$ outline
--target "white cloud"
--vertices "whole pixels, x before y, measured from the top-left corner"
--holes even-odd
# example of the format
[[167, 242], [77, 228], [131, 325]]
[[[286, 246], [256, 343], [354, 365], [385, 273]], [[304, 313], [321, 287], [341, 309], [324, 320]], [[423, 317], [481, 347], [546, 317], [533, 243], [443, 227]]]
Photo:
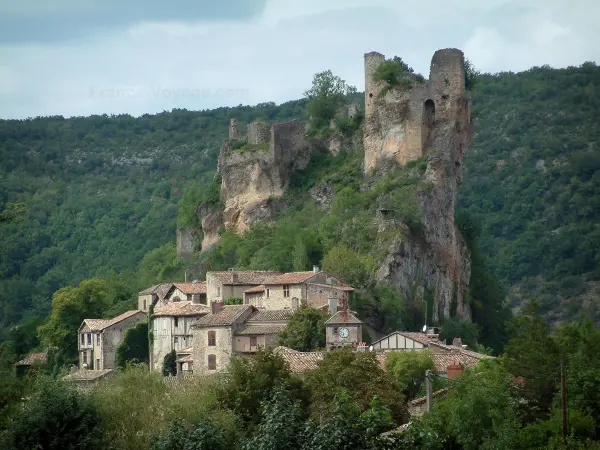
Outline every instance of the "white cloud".
[[201, 109], [269, 101], [281, 102], [297, 98], [309, 86], [314, 72], [330, 69], [361, 89], [363, 84], [363, 54], [374, 49], [389, 56], [400, 55], [418, 71], [427, 74], [431, 56], [437, 48], [461, 47], [477, 67], [486, 71], [523, 70], [535, 65], [549, 64], [558, 67], [599, 59], [598, 35], [589, 9], [577, 8], [577, 0], [567, 8], [557, 0], [546, 2], [530, 0], [461, 1], [331, 0], [307, 0], [302, 2], [268, 1], [262, 17], [244, 22], [157, 22], [135, 23], [122, 30], [91, 35], [77, 42], [0, 45], [0, 117], [20, 117], [61, 114], [66, 116], [108, 113], [130, 113], [135, 115], [175, 108]]

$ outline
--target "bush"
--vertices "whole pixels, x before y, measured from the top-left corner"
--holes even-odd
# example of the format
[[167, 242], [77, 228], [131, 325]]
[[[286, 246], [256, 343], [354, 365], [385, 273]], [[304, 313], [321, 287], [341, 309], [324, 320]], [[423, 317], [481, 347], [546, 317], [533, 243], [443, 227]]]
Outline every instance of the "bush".
[[126, 330], [122, 343], [117, 347], [116, 356], [116, 364], [117, 368], [124, 369], [127, 363], [149, 363], [149, 345], [148, 322], [141, 322], [134, 327]]
[[171, 375], [175, 376], [177, 373], [176, 359], [177, 359], [176, 351], [173, 350], [165, 356], [163, 362], [162, 372], [165, 377]]

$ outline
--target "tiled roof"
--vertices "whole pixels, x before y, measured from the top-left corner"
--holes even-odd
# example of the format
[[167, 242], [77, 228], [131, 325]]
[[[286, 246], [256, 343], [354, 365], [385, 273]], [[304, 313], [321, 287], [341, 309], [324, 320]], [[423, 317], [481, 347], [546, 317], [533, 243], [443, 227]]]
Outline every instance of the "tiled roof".
[[221, 326], [225, 326], [233, 324], [241, 315], [249, 309], [254, 309], [254, 307], [250, 305], [225, 305], [222, 310], [215, 314], [210, 313], [201, 318], [192, 325], [194, 327]]
[[140, 292], [139, 295], [147, 295], [155, 293], [158, 295], [159, 299], [163, 299], [167, 294], [173, 285], [172, 283], [162, 283], [164, 284], [160, 284], [152, 286]]
[[193, 347], [190, 346], [183, 349], [178, 350], [175, 352], [179, 355], [180, 354], [191, 354], [192, 350], [193, 352]]
[[[425, 396], [415, 399], [410, 402], [410, 406], [416, 407], [425, 404], [427, 401], [427, 396]], [[448, 389], [441, 389], [432, 393], [432, 397], [435, 398], [442, 396], [444, 396], [448, 393]]]
[[350, 311], [346, 310], [338, 311], [338, 312], [325, 322], [327, 324], [361, 324], [362, 322]]
[[429, 339], [427, 334], [420, 332], [398, 332], [398, 334], [411, 339], [422, 344], [426, 345], [430, 343], [431, 343], [431, 339]]
[[308, 284], [319, 287], [331, 289], [338, 290], [346, 292], [352, 292], [356, 290], [350, 286], [345, 285], [341, 285], [339, 286], [326, 284], [318, 283], [308, 283]]
[[104, 377], [113, 372], [113, 369], [94, 370], [84, 369], [80, 369], [75, 372], [67, 375], [62, 380], [73, 381], [92, 381], [97, 380]]
[[43, 363], [46, 361], [47, 353], [45, 352], [40, 352], [38, 353], [32, 353], [27, 356], [27, 357], [20, 361], [15, 364], [16, 365], [30, 366], [36, 363]]
[[[259, 285], [264, 283], [267, 279], [281, 274], [281, 272], [275, 271], [232, 271], [221, 271], [219, 272], [209, 272], [222, 283], [226, 285]], [[232, 283], [232, 276], [236, 278]]]
[[210, 308], [205, 305], [191, 302], [189, 301], [179, 301], [175, 302], [172, 302], [162, 307], [156, 308], [154, 312], [154, 317], [166, 316], [170, 316], [174, 317], [179, 316], [201, 316], [210, 312]]
[[294, 351], [290, 352], [281, 352], [279, 354], [288, 364], [292, 373], [302, 373], [317, 368], [317, 362], [323, 359], [324, 355], [322, 352], [297, 352]]
[[181, 291], [186, 294], [206, 294], [206, 282], [199, 282], [195, 283], [175, 283], [175, 287], [177, 287]]
[[193, 364], [193, 358], [191, 354], [189, 355], [182, 356], [176, 359], [176, 362], [187, 363], [192, 362]]
[[256, 325], [248, 324], [236, 332], [236, 335], [266, 335], [277, 334], [285, 329], [286, 325]]
[[85, 319], [84, 322], [89, 328], [91, 332], [97, 331], [101, 331], [105, 329], [139, 313], [146, 314], [139, 310], [130, 310], [112, 319]]
[[255, 293], [264, 292], [265, 290], [265, 285], [263, 284], [264, 285], [259, 285], [248, 289], [243, 292], [245, 293]]
[[318, 274], [310, 270], [305, 272], [295, 272], [285, 273], [271, 278], [263, 284], [270, 285], [293, 284], [301, 284]]
[[299, 353], [298, 351], [284, 346], [278, 346], [273, 349], [273, 353], [277, 354], [286, 353]]
[[247, 322], [278, 322], [285, 321], [289, 320], [293, 313], [292, 309], [286, 309], [282, 310], [260, 310], [255, 312], [248, 318]]

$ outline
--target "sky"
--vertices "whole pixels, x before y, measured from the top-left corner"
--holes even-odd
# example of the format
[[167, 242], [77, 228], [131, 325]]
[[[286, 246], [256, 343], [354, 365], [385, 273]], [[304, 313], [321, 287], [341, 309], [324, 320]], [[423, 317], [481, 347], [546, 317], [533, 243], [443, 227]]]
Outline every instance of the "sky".
[[600, 13], [600, 0], [172, 0], [168, 2], [156, 0], [0, 0], [0, 118], [23, 118], [54, 115], [79, 116], [128, 113], [135, 116], [179, 108], [197, 110], [271, 101], [279, 103], [299, 98], [310, 85], [314, 74], [328, 69], [359, 89], [364, 90], [363, 54], [375, 50], [389, 57], [399, 55], [417, 71], [427, 76], [432, 55], [439, 48], [460, 48], [476, 68], [484, 72], [519, 71], [547, 64], [553, 67], [577, 66], [587, 61], [600, 62], [600, 28], [596, 23]]

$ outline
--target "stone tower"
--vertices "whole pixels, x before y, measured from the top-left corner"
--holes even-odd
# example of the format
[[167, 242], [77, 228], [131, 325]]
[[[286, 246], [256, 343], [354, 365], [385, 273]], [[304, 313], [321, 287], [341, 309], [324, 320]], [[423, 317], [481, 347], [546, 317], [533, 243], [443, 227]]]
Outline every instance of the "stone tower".
[[239, 130], [238, 123], [236, 119], [232, 118], [230, 121], [229, 134], [229, 139], [232, 140], [237, 140], [240, 138], [239, 135]]
[[375, 52], [365, 54], [365, 119], [364, 138], [365, 160], [364, 169], [366, 174], [370, 174], [383, 164], [405, 164], [424, 155], [432, 148], [439, 148], [446, 145], [436, 140], [450, 138], [446, 133], [454, 128], [457, 133], [469, 124], [470, 102], [465, 90], [464, 55], [459, 49], [445, 49], [436, 51], [432, 59], [429, 80], [423, 83], [416, 83], [411, 87], [393, 87], [382, 97], [381, 92], [385, 86], [385, 82], [375, 82], [373, 76], [378, 67], [385, 59], [383, 55]]
[[261, 144], [268, 143], [271, 137], [271, 127], [266, 123], [260, 121], [256, 121], [251, 123], [247, 127], [247, 138], [248, 144], [256, 145]]

